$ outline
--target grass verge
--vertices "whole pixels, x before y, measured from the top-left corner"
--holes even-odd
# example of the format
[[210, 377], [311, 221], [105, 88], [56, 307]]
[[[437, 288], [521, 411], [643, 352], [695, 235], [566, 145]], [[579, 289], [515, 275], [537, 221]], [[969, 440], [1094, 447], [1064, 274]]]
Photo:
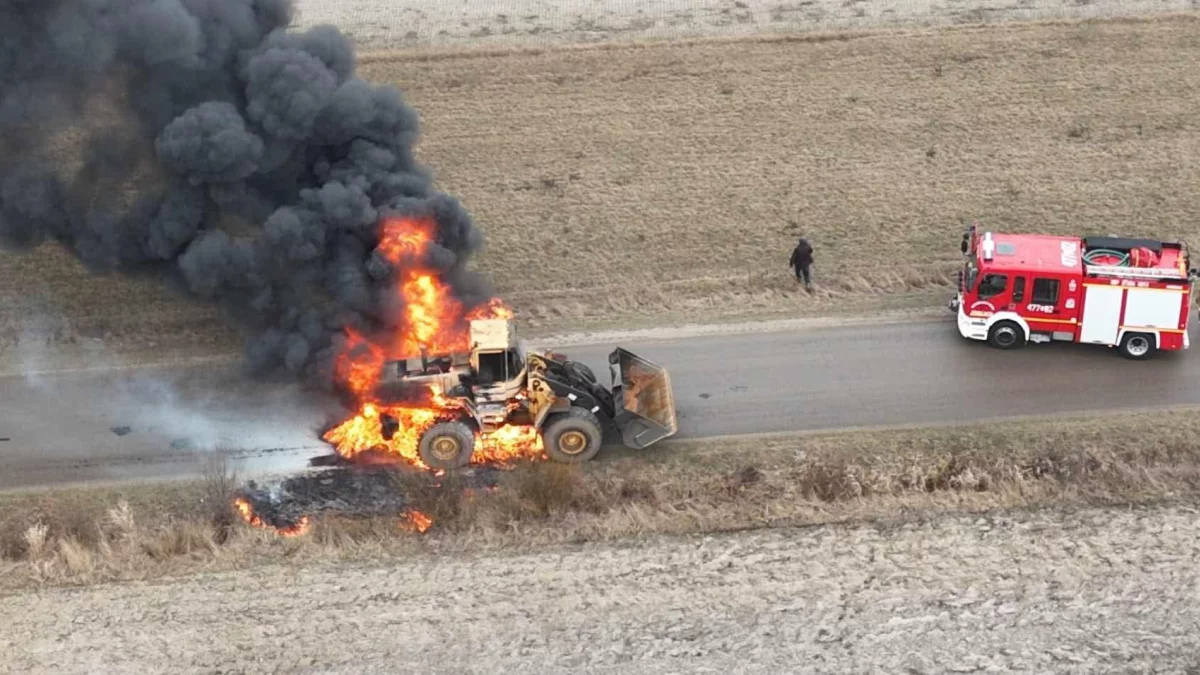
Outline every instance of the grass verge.
[[301, 536], [282, 537], [269, 528], [244, 526], [229, 506], [236, 484], [226, 467], [216, 466], [206, 481], [194, 484], [58, 491], [0, 496], [0, 589], [134, 579], [272, 563], [361, 560], [411, 553], [562, 544], [666, 534], [687, 534], [880, 518], [917, 517], [949, 511], [974, 511], [1055, 505], [1135, 503], [1193, 497], [1200, 492], [1200, 450], [1194, 441], [1200, 429], [1195, 411], [1166, 412], [1003, 422], [943, 428], [830, 433], [673, 444], [643, 455], [622, 451], [582, 468], [544, 463], [520, 466], [504, 475], [496, 489], [464, 489], [454, 476], [398, 475], [394, 486], [408, 496], [410, 507], [432, 521], [415, 528], [412, 516], [361, 517], [345, 514], [319, 516]]

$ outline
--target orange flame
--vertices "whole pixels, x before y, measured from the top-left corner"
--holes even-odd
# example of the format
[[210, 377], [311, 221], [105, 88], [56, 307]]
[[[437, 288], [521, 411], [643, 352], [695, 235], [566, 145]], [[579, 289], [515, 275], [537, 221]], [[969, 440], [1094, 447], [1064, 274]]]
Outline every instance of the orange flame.
[[[246, 523], [254, 527], [263, 528], [269, 527], [258, 515], [254, 513], [252, 505], [246, 499], [239, 497], [234, 499], [233, 505]], [[296, 524], [283, 528], [273, 528], [280, 536], [291, 537], [301, 535], [308, 531], [311, 523], [309, 516], [303, 516]]]
[[405, 356], [419, 355], [423, 351], [442, 354], [466, 350], [467, 331], [450, 330], [450, 335], [446, 336], [443, 326], [454, 328], [455, 317], [461, 314], [459, 303], [449, 296], [449, 289], [435, 280], [430, 273], [409, 273], [402, 287], [402, 294], [406, 303], [407, 329], [399, 337], [396, 353]]
[[539, 431], [531, 426], [521, 425], [506, 425], [487, 435], [476, 434], [476, 446], [472, 459], [473, 461], [490, 462], [505, 464], [511, 460], [524, 457], [539, 457], [543, 451], [543, 442]]
[[377, 247], [381, 255], [390, 262], [398, 265], [406, 258], [410, 258], [415, 266], [422, 266], [420, 259], [433, 239], [433, 231], [437, 224], [430, 218], [391, 218], [384, 221], [381, 237]]
[[405, 303], [405, 324], [392, 351], [400, 358], [416, 356], [423, 351], [443, 354], [466, 350], [467, 333], [462, 317], [463, 311], [460, 303], [451, 296], [450, 289], [437, 279], [434, 272], [425, 267], [423, 258], [433, 240], [432, 233], [437, 225], [431, 219], [390, 219], [385, 222], [378, 250], [385, 259], [404, 270], [400, 280], [400, 290]]
[[409, 510], [402, 518], [400, 526], [406, 531], [412, 532], [423, 533], [429, 529], [433, 522], [432, 518], [422, 512], [415, 510]]
[[347, 328], [347, 349], [338, 359], [335, 372], [340, 381], [346, 383], [353, 392], [358, 395], [374, 390], [383, 368], [385, 358], [382, 350], [352, 329]]
[[[418, 468], [429, 468], [420, 460], [418, 446], [422, 434], [456, 406], [436, 392], [430, 407], [385, 406], [373, 403], [365, 403], [359, 413], [326, 432], [323, 438], [334, 446], [340, 456], [351, 459], [372, 450], [395, 456]], [[543, 442], [539, 431], [531, 426], [510, 424], [487, 434], [476, 433], [474, 452], [471, 459], [473, 463], [492, 462], [502, 464], [521, 457], [541, 457], [543, 450]], [[398, 428], [390, 439], [384, 440], [380, 421], [381, 414], [390, 415], [398, 421]]]
[[[359, 412], [322, 435], [342, 457], [353, 459], [371, 450], [391, 455], [422, 468], [427, 468], [419, 458], [418, 446], [422, 433], [441, 419], [450, 418], [457, 403], [434, 388], [426, 401], [413, 404], [384, 404], [373, 397], [385, 362], [423, 355], [444, 356], [469, 351], [469, 321], [480, 319], [513, 318], [513, 312], [498, 298], [467, 311], [434, 269], [428, 266], [427, 253], [436, 233], [436, 222], [427, 218], [391, 218], [384, 221], [377, 253], [400, 270], [396, 284], [405, 305], [401, 323], [394, 334], [377, 345], [353, 330], [347, 330], [347, 348], [338, 359], [335, 372], [339, 380], [359, 399]], [[542, 438], [533, 427], [509, 425], [484, 436], [477, 435], [472, 462], [501, 461], [522, 456], [541, 456]], [[398, 429], [391, 439], [383, 439], [380, 418], [385, 414], [398, 421]]]
[[511, 319], [514, 315], [512, 311], [498, 298], [494, 298], [487, 303], [471, 311], [467, 316], [467, 320], [490, 319]]
[[[361, 412], [325, 433], [323, 439], [332, 444], [341, 456], [350, 459], [366, 451], [378, 449], [398, 456], [410, 463], [421, 468], [427, 467], [419, 458], [418, 445], [421, 434], [436, 422], [441, 412], [437, 407], [424, 407], [380, 406], [371, 402], [362, 406]], [[380, 421], [381, 412], [393, 416], [399, 423], [399, 428], [390, 440], [383, 439]]]

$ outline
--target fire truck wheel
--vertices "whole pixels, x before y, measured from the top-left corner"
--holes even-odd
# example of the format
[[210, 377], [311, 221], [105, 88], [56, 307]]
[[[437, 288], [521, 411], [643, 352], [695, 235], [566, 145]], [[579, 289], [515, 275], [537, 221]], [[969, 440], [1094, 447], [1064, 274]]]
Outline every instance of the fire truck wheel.
[[436, 423], [422, 435], [418, 450], [422, 462], [432, 469], [448, 470], [458, 468], [468, 464], [474, 449], [475, 436], [471, 427], [460, 421]]
[[1119, 351], [1121, 355], [1127, 358], [1138, 360], [1149, 358], [1156, 350], [1155, 339], [1153, 335], [1142, 333], [1128, 333], [1123, 336], [1119, 346]]
[[543, 437], [545, 450], [550, 459], [557, 462], [572, 464], [585, 462], [593, 458], [600, 449], [602, 441], [602, 429], [597, 416], [585, 408], [573, 407], [566, 412], [557, 414], [549, 420], [544, 428]]
[[1025, 341], [1022, 328], [1016, 323], [1011, 321], [999, 321], [991, 328], [988, 338], [988, 342], [994, 347], [1002, 349], [1013, 349], [1024, 345]]

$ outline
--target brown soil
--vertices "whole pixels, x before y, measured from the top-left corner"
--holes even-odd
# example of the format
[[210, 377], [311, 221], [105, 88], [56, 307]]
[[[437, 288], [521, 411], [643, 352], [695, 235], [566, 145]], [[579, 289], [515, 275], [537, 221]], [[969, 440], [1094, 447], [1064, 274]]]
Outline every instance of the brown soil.
[[[1119, 233], [1194, 238], [1200, 139], [1190, 123], [1192, 93], [1200, 83], [1200, 49], [1194, 18], [1168, 20], [999, 27], [854, 36], [808, 37], [586, 49], [500, 52], [483, 57], [418, 55], [374, 61], [364, 69], [370, 78], [398, 83], [422, 112], [426, 123], [422, 154], [437, 165], [442, 186], [463, 198], [487, 229], [490, 244], [482, 265], [532, 321], [683, 317], [793, 314], [930, 292], [944, 296], [959, 257], [957, 236], [971, 219], [993, 228], [1071, 233]], [[817, 298], [801, 292], [785, 265], [800, 234], [815, 242]]]
[[[940, 302], [957, 258], [957, 233], [969, 218], [995, 228], [1195, 238], [1200, 140], [1190, 122], [1200, 71], [1195, 19], [963, 28], [950, 30], [500, 52], [471, 55], [406, 54], [364, 59], [367, 78], [398, 84], [421, 112], [425, 125], [421, 154], [438, 172], [442, 187], [462, 198], [488, 233], [489, 249], [480, 261], [532, 330], [703, 319], [852, 311]], [[102, 341], [111, 350], [221, 351], [235, 342], [212, 310], [183, 304], [153, 284], [90, 276], [49, 247], [30, 256], [0, 258], [0, 321], [9, 344], [39, 310], [71, 319], [59, 338]], [[802, 233], [815, 241], [817, 295], [800, 293], [785, 267], [791, 244]]]
[[1200, 646], [1200, 625], [1194, 611], [1200, 519], [1190, 507], [999, 514], [924, 522], [864, 524], [684, 538], [652, 538], [632, 544], [595, 544], [473, 555], [425, 554], [359, 563], [281, 564], [252, 571], [207, 573], [173, 581], [26, 592], [0, 599], [6, 629], [0, 635], [0, 669], [26, 673], [95, 672], [561, 672], [929, 672], [1012, 670], [1071, 672], [1188, 670]]

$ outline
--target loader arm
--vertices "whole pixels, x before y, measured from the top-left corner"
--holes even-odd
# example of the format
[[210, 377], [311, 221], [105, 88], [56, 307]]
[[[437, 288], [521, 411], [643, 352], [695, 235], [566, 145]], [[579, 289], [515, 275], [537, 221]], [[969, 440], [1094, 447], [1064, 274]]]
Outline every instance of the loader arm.
[[609, 356], [614, 408], [613, 422], [622, 435], [623, 443], [629, 448], [642, 449], [675, 434], [678, 430], [678, 425], [671, 382], [667, 370], [618, 346]]

